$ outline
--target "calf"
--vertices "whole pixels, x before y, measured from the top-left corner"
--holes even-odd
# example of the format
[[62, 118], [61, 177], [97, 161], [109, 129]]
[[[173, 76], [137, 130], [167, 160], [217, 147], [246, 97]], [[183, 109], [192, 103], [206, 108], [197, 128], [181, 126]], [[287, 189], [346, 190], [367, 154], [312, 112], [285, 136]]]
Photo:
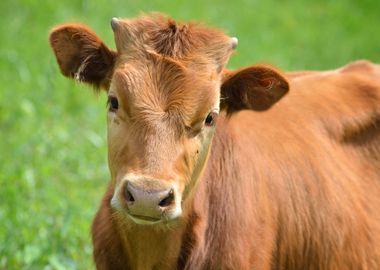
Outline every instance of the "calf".
[[181, 24], [160, 15], [150, 15], [136, 19], [126, 20], [113, 19], [111, 25], [115, 35], [116, 51], [109, 48], [88, 27], [77, 24], [64, 24], [51, 31], [50, 42], [62, 73], [67, 76], [92, 85], [96, 89], [104, 89], [108, 97], [108, 155], [111, 179], [92, 227], [95, 264], [100, 269], [380, 269], [380, 67], [368, 62], [356, 62], [334, 71], [318, 72], [299, 72], [283, 74], [271, 67], [256, 65], [235, 71], [228, 71], [224, 67], [237, 44], [237, 39], [228, 37], [220, 31], [193, 24]]

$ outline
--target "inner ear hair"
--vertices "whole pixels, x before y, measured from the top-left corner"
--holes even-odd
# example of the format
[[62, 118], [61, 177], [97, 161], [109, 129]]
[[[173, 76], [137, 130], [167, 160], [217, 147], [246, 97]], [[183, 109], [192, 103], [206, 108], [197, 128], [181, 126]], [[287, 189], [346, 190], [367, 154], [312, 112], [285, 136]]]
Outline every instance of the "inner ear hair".
[[66, 76], [91, 85], [97, 89], [103, 88], [104, 89], [108, 88], [110, 81], [116, 56], [116, 52], [108, 48], [94, 32], [86, 26], [79, 24], [64, 24], [53, 29], [50, 33], [49, 41], [54, 52], [62, 74]]
[[289, 89], [289, 85], [286, 79], [277, 71], [271, 67], [259, 65], [249, 67], [234, 72], [228, 71], [223, 71], [223, 83], [221, 89], [221, 109], [226, 110], [228, 114], [245, 109], [257, 111], [263, 111], [268, 109], [285, 95]]

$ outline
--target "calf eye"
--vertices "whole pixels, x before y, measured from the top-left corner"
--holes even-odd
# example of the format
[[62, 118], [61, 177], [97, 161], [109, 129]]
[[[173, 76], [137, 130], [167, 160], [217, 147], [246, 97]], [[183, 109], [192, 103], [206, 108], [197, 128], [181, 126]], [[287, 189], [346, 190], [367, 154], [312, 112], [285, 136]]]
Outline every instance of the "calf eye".
[[113, 112], [117, 111], [119, 106], [119, 104], [117, 98], [112, 96], [109, 96], [108, 98], [109, 110]]
[[216, 118], [218, 114], [216, 113], [218, 112], [210, 112], [207, 116], [205, 120], [205, 125], [208, 126], [214, 126], [215, 124]]

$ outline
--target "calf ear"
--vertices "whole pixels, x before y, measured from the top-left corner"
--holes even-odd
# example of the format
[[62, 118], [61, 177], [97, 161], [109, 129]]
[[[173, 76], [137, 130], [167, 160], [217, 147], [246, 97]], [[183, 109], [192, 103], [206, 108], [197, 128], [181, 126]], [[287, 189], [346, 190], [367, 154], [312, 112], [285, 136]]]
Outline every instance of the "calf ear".
[[224, 80], [221, 89], [221, 109], [225, 110], [230, 114], [236, 111], [245, 109], [249, 109], [257, 111], [261, 111], [269, 109], [272, 105], [282, 98], [289, 91], [289, 85], [285, 78], [273, 69], [265, 66], [253, 66], [233, 72], [225, 71], [224, 76]]
[[64, 24], [53, 29], [50, 33], [49, 41], [54, 52], [61, 71], [63, 75], [88, 83], [98, 89], [101, 88], [105, 89], [109, 87], [112, 72], [116, 56], [116, 52], [107, 47], [94, 32], [85, 26], [77, 24]]

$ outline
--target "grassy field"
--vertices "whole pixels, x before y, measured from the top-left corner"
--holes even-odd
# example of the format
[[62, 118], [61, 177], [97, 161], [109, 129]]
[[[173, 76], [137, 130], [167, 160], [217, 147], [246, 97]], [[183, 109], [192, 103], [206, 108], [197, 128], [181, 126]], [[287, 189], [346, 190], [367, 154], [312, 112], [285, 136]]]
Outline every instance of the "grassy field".
[[2, 0], [0, 4], [0, 220], [0, 269], [92, 269], [90, 224], [108, 180], [106, 149], [105, 95], [96, 96], [84, 86], [65, 79], [60, 74], [47, 41], [49, 29], [56, 24], [68, 21], [79, 21], [89, 24], [113, 48], [113, 38], [109, 23], [111, 17], [134, 17], [142, 12], [160, 11], [181, 20], [201, 21], [211, 25], [225, 29], [228, 34], [239, 37], [238, 51], [230, 63], [230, 69], [257, 62], [269, 62], [285, 70], [334, 68], [356, 59], [364, 58], [380, 62], [380, 2], [375, 0], [293, 1], [253, 0], [218, 1], [218, 4], [200, 0], [186, 1], [155, 1], [79, 0], [66, 1]]

